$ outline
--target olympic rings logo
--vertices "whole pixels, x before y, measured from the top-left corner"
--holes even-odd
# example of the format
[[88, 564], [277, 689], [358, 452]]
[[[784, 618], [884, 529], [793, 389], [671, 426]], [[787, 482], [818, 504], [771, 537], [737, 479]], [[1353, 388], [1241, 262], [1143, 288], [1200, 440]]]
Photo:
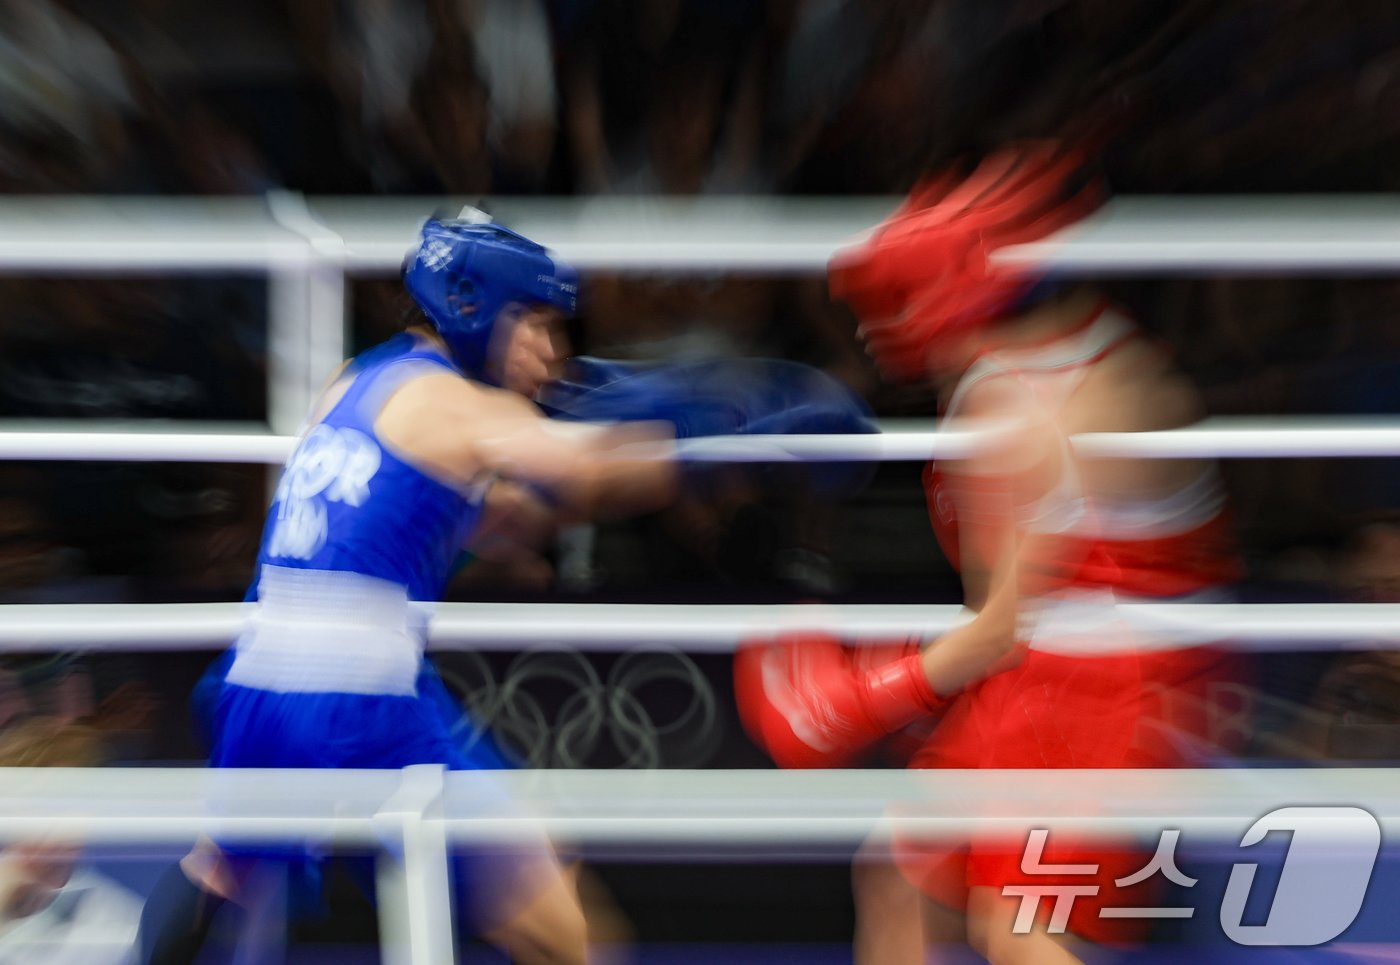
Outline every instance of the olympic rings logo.
[[701, 767], [711, 759], [723, 740], [725, 727], [713, 687], [695, 662], [677, 649], [634, 651], [619, 656], [604, 678], [583, 653], [566, 650], [530, 651], [518, 655], [499, 678], [482, 655], [466, 651], [439, 672], [468, 708], [457, 723], [454, 736], [470, 748], [488, 732], [520, 765], [537, 768], [582, 768], [603, 766], [638, 769]]

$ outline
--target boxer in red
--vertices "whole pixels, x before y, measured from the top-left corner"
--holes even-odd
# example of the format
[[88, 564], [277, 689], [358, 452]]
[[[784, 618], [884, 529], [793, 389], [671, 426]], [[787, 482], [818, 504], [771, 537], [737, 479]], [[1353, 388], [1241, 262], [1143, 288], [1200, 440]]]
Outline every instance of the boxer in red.
[[[783, 766], [842, 766], [858, 758], [861, 737], [909, 723], [909, 714], [864, 719], [865, 730], [827, 726], [832, 694], [878, 692], [883, 668], [919, 663], [939, 703], [925, 702], [937, 725], [909, 763], [919, 768], [1104, 768], [1184, 766], [1197, 762], [1208, 744], [1212, 688], [1228, 671], [1224, 657], [1210, 647], [1170, 647], [1144, 637], [1117, 617], [1115, 604], [1137, 600], [1212, 599], [1236, 580], [1239, 568], [1215, 466], [1196, 460], [1090, 459], [1078, 457], [1070, 439], [1082, 433], [1162, 430], [1189, 424], [1203, 414], [1195, 394], [1161, 348], [1096, 289], [997, 262], [996, 249], [1042, 239], [1091, 212], [1103, 195], [1080, 153], [1038, 142], [991, 154], [966, 175], [956, 171], [929, 180], [862, 245], [838, 254], [829, 268], [832, 295], [855, 309], [867, 347], [888, 377], [937, 381], [947, 423], [986, 421], [998, 428], [974, 457], [928, 465], [924, 477], [930, 515], [940, 543], [961, 572], [967, 605], [978, 613], [960, 647], [959, 673], [947, 673], [935, 658], [949, 638], [908, 645], [893, 662], [857, 658], [835, 641], [785, 641], [744, 651], [736, 663], [741, 702], [750, 731]], [[1051, 835], [1042, 863], [1097, 865], [1097, 873], [1066, 878], [1022, 871], [1024, 841], [973, 840], [956, 847], [899, 841], [894, 856], [905, 878], [943, 910], [966, 915], [966, 938], [993, 963], [1078, 961], [1072, 941], [1132, 942], [1144, 922], [1099, 914], [1106, 908], [1153, 904], [1143, 885], [1125, 889], [1114, 883], [1146, 865], [1150, 855]], [[1075, 900], [1066, 931], [1040, 917], [1029, 931], [1013, 928], [1022, 901], [1004, 887], [1097, 884], [1099, 893]], [[1011, 621], [1017, 642], [1010, 659], [998, 631]], [[899, 957], [923, 962], [922, 947]]]

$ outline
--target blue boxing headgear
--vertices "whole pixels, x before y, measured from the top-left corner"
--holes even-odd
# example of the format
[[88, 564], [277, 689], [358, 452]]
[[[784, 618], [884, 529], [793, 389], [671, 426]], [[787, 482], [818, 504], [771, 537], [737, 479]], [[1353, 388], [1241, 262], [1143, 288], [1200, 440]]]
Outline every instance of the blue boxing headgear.
[[577, 308], [578, 275], [570, 266], [552, 257], [546, 248], [498, 224], [433, 219], [424, 223], [417, 247], [410, 252], [402, 273], [405, 287], [449, 346], [457, 364], [471, 377], [488, 381], [488, 353], [495, 324], [502, 309], [510, 303], [553, 306], [571, 317]]

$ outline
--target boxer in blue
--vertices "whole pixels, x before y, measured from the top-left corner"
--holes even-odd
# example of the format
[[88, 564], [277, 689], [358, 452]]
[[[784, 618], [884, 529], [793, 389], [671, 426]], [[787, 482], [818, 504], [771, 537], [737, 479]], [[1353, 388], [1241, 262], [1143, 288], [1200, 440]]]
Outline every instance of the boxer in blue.
[[[485, 746], [467, 751], [451, 734], [460, 713], [425, 659], [421, 603], [439, 600], [458, 552], [500, 532], [498, 509], [518, 504], [521, 490], [540, 495], [560, 517], [586, 518], [600, 511], [639, 512], [664, 505], [678, 485], [703, 484], [704, 471], [678, 472], [675, 438], [693, 435], [873, 431], [867, 408], [842, 385], [804, 366], [768, 360], [648, 368], [581, 359], [565, 375], [560, 324], [575, 311], [578, 277], [544, 248], [495, 223], [429, 220], [404, 267], [403, 281], [424, 317], [405, 331], [345, 364], [319, 399], [273, 496], [249, 598], [258, 608], [234, 647], [201, 684], [216, 767], [397, 768], [429, 762], [463, 770], [501, 766]], [[537, 853], [504, 861], [475, 853], [456, 861], [465, 924], [522, 962], [582, 963], [586, 956], [585, 926], [575, 889], [544, 844]], [[204, 844], [166, 874], [149, 897], [141, 924], [141, 961], [153, 965], [190, 962], [197, 958], [219, 904], [240, 898], [241, 883], [257, 855]], [[835, 491], [858, 483], [860, 474], [829, 466], [815, 470], [814, 484]], [[284, 852], [275, 859], [302, 870], [316, 862]]]
[[[208, 699], [214, 767], [393, 768], [431, 762], [462, 770], [501, 766], [488, 749], [464, 750], [451, 734], [459, 713], [424, 656], [425, 629], [417, 602], [439, 600], [459, 551], [492, 524], [493, 492], [512, 484], [535, 486], [566, 511], [589, 515], [605, 502], [637, 510], [660, 504], [674, 483], [672, 428], [643, 420], [606, 427], [549, 420], [530, 400], [562, 360], [559, 325], [576, 307], [577, 275], [542, 247], [494, 223], [429, 220], [404, 269], [404, 284], [424, 314], [421, 322], [345, 364], [318, 402], [282, 475], [269, 511], [250, 595], [257, 614], [202, 686]], [[551, 853], [531, 857], [528, 875], [466, 864], [473, 879], [493, 878], [466, 911], [467, 924], [521, 962], [584, 962], [585, 928], [576, 893]], [[217, 908], [238, 894], [255, 856], [203, 844], [162, 879], [146, 905], [140, 943], [143, 963], [191, 962], [198, 956]], [[621, 459], [610, 452], [624, 443], [641, 455]]]

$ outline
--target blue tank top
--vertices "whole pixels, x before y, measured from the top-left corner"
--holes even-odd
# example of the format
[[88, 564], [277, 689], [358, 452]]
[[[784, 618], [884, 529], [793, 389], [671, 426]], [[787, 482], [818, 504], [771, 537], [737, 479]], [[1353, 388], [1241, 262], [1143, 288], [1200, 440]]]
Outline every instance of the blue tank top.
[[406, 332], [358, 356], [345, 373], [354, 381], [324, 419], [306, 433], [287, 462], [268, 515], [249, 599], [256, 599], [263, 566], [356, 573], [405, 586], [409, 600], [434, 601], [441, 597], [458, 552], [481, 518], [483, 491], [469, 496], [432, 478], [394, 455], [378, 438], [372, 426], [388, 396], [411, 378], [435, 371], [458, 371], [439, 354], [415, 348], [414, 337]]

